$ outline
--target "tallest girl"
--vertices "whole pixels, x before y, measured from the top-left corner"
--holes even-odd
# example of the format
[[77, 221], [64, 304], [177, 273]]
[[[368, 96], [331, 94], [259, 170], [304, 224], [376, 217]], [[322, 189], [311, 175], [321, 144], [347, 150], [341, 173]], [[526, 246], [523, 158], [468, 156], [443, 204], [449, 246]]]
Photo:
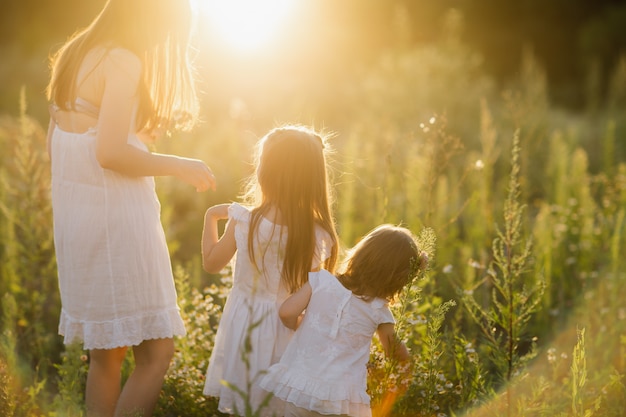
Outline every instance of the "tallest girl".
[[[205, 163], [199, 160], [149, 152], [144, 142], [156, 139], [163, 131], [190, 128], [194, 123], [197, 111], [197, 100], [187, 56], [191, 11], [188, 0], [109, 0], [89, 26], [73, 35], [51, 59], [52, 72], [47, 91], [51, 112], [48, 141], [52, 172], [52, 200], [55, 242], [62, 307], [59, 329], [66, 343], [82, 342], [90, 354], [85, 400], [88, 416], [151, 416], [174, 350], [173, 337], [186, 334], [179, 312], [168, 251], [160, 218], [160, 205], [155, 191], [154, 176], [174, 176], [203, 192], [216, 186], [213, 175]], [[136, 367], [121, 388], [121, 368], [128, 347], [132, 347]]]

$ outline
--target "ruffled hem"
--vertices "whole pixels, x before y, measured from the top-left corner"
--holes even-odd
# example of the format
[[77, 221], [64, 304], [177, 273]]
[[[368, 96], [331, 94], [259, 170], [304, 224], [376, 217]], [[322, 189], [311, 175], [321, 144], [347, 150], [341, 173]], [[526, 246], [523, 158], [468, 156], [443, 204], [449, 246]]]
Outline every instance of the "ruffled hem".
[[329, 381], [318, 381], [307, 378], [283, 365], [274, 365], [260, 381], [261, 388], [272, 393], [277, 397], [298, 407], [324, 414], [340, 414], [358, 417], [371, 417], [370, 399], [365, 391], [344, 381], [340, 383], [329, 383]]
[[70, 344], [76, 342], [82, 342], [85, 350], [96, 349], [109, 349], [127, 346], [135, 346], [146, 340], [169, 338], [176, 336], [184, 336], [186, 331], [178, 309], [170, 309], [140, 316], [134, 316], [115, 320], [98, 322], [77, 320], [71, 317], [65, 310], [61, 311], [59, 334], [64, 336], [64, 344]]
[[[207, 397], [214, 397], [219, 398], [218, 403], [218, 409], [221, 413], [228, 414], [233, 416], [245, 414], [245, 404], [241, 396], [233, 390], [224, 385], [217, 387], [213, 384], [205, 385], [203, 391], [203, 395]], [[260, 417], [274, 417], [283, 415], [285, 404], [280, 398], [273, 396], [270, 399], [268, 404], [262, 409], [258, 411], [258, 404], [260, 404], [265, 400], [269, 393], [258, 388], [253, 388], [252, 392], [248, 392], [250, 404], [258, 412]]]

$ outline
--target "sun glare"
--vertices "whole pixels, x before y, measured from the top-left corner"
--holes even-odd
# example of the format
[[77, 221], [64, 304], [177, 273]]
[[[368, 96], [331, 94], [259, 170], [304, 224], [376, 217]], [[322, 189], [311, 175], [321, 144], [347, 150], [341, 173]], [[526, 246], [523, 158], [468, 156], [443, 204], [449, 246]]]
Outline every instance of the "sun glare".
[[285, 22], [292, 11], [297, 0], [198, 0], [203, 23], [212, 26], [207, 28], [209, 32], [215, 34], [230, 46], [239, 50], [256, 50], [268, 44], [274, 37], [279, 35], [281, 24]]

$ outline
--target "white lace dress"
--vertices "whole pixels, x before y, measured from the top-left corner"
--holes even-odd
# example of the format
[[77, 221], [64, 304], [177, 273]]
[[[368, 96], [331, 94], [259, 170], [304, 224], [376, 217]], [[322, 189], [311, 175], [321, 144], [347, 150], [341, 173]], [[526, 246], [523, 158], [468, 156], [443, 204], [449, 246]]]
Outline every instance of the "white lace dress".
[[[100, 167], [95, 156], [95, 133], [93, 129], [83, 133], [71, 133], [55, 127], [51, 141], [52, 199], [55, 247], [62, 307], [59, 330], [66, 344], [82, 340], [85, 349], [106, 349], [140, 344], [144, 340], [185, 335], [185, 328], [179, 313], [169, 254], [160, 218], [160, 204], [156, 195], [154, 177], [129, 177]], [[127, 143], [147, 151], [145, 145], [133, 134], [129, 134]]]
[[[248, 237], [250, 210], [234, 202], [229, 208], [229, 221], [236, 221], [235, 232], [237, 251], [234, 262], [233, 279], [233, 286], [227, 298], [217, 332], [206, 375], [206, 380], [203, 392], [206, 396], [219, 397], [219, 410], [225, 413], [242, 415], [246, 412], [243, 398], [236, 392], [223, 384], [222, 380], [226, 381], [246, 393], [255, 412], [267, 394], [258, 386], [258, 379], [267, 368], [279, 360], [293, 332], [282, 324], [278, 316], [278, 308], [289, 292], [281, 285], [281, 274], [287, 235], [284, 226], [276, 225], [266, 219], [261, 220], [255, 245], [255, 254], [263, 254], [262, 258], [256, 260], [262, 268], [263, 274], [250, 260], [248, 248]], [[314, 269], [328, 256], [331, 242], [330, 235], [319, 227], [316, 233], [316, 252], [313, 262]], [[284, 403], [275, 399], [261, 412], [263, 416], [281, 416]], [[247, 354], [250, 367], [246, 368], [241, 356], [244, 350], [247, 335], [251, 336], [248, 343], [251, 349]], [[250, 333], [248, 330], [251, 324], [261, 321]], [[251, 390], [247, 392], [247, 382], [251, 381]]]
[[366, 391], [367, 365], [372, 337], [380, 324], [395, 322], [385, 300], [377, 299], [367, 302], [355, 296], [348, 290], [328, 271], [322, 270], [308, 275], [312, 290], [312, 295], [300, 326], [294, 335], [279, 363], [272, 366], [260, 382], [260, 386], [277, 397], [298, 407], [324, 414], [371, 417], [370, 399]]

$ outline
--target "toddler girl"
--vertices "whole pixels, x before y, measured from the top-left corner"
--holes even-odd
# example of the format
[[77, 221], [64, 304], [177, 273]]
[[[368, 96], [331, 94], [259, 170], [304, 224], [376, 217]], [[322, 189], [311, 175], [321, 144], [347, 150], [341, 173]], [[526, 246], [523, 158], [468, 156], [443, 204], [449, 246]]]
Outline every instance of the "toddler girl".
[[426, 265], [427, 256], [419, 251], [413, 235], [405, 228], [382, 224], [364, 237], [351, 252], [344, 272], [335, 276], [324, 270], [309, 273], [309, 281], [281, 305], [279, 315], [285, 326], [294, 329], [298, 328], [279, 362], [271, 367], [260, 382], [260, 386], [286, 402], [284, 417], [295, 416], [343, 415], [359, 417], [371, 417], [370, 399], [366, 391], [367, 365], [372, 337], [376, 332], [386, 355], [403, 362], [409, 359], [409, 352], [394, 332], [394, 319], [387, 304]]

